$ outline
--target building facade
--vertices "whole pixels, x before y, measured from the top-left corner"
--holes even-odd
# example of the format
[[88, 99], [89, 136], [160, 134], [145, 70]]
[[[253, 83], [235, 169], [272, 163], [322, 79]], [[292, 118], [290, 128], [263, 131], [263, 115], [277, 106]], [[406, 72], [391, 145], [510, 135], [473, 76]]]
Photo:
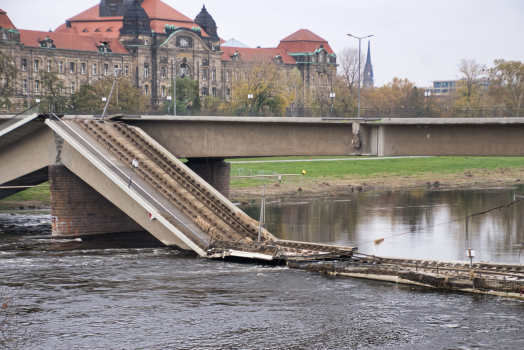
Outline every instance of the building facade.
[[302, 29], [281, 40], [278, 46], [273, 48], [253, 48], [221, 46], [226, 42], [219, 37], [215, 21], [204, 6], [198, 15], [192, 20], [159, 0], [102, 0], [99, 4], [69, 19], [53, 32], [45, 32], [17, 29], [4, 11], [0, 10], [0, 52], [11, 57], [19, 72], [16, 81], [16, 93], [12, 98], [13, 102], [20, 104], [33, 100], [42, 94], [40, 79], [41, 71], [56, 72], [66, 88], [61, 92], [65, 97], [75, 92], [82, 84], [93, 83], [117, 69], [148, 97], [152, 106], [159, 106], [167, 102], [167, 92], [173, 77], [188, 77], [198, 81], [201, 96], [214, 96], [226, 101], [231, 98], [234, 80], [240, 73], [244, 74], [255, 64], [264, 62], [279, 65], [286, 69], [299, 68], [305, 85], [314, 90], [324, 89], [328, 91], [333, 77], [336, 73], [336, 56], [327, 41], [306, 29]]

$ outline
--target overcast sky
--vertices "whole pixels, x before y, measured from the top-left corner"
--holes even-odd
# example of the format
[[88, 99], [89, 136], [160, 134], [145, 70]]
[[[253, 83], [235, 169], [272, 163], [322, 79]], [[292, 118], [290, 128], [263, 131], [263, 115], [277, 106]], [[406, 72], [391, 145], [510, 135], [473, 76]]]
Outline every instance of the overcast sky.
[[[345, 47], [358, 47], [358, 40], [347, 36], [347, 32], [357, 36], [375, 35], [371, 38], [371, 55], [375, 78], [375, 86], [386, 84], [394, 77], [407, 78], [421, 87], [429, 86], [432, 80], [453, 79], [458, 77], [458, 64], [462, 58], [473, 59], [490, 66], [495, 58], [524, 61], [524, 0], [323, 0], [267, 0], [263, 1], [227, 0], [205, 0], [206, 7], [217, 23], [219, 36], [226, 40], [234, 38], [250, 47], [276, 47], [281, 39], [300, 29], [309, 29], [326, 40], [337, 54]], [[19, 29], [54, 30], [69, 18], [98, 3], [98, 0], [0, 0], [0, 8], [7, 12], [13, 22]], [[203, 3], [196, 1], [162, 0], [193, 20], [199, 12]], [[367, 41], [362, 41], [362, 51], [367, 50]]]

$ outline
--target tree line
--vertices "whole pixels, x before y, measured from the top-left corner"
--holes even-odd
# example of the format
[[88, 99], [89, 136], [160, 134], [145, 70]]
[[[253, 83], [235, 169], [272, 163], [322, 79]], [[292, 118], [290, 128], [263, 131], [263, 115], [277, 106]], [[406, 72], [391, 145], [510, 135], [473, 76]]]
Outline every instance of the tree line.
[[[176, 107], [178, 111], [223, 110], [237, 111], [242, 110], [265, 111], [270, 110], [274, 113], [285, 108], [329, 108], [332, 102], [328, 93], [334, 92], [333, 106], [337, 109], [350, 110], [357, 108], [359, 77], [361, 84], [364, 77], [358, 66], [358, 49], [346, 48], [339, 53], [337, 68], [328, 84], [314, 87], [308, 85], [297, 68], [289, 69], [270, 63], [253, 64], [248, 70], [235, 72], [231, 89], [223, 92], [226, 98], [222, 99], [217, 96], [201, 96], [198, 82], [188, 77], [176, 79]], [[446, 95], [429, 98], [429, 108], [521, 107], [524, 96], [524, 64], [520, 61], [495, 60], [490, 68], [474, 60], [462, 59], [458, 66], [459, 79], [456, 88]], [[39, 94], [41, 110], [97, 113], [104, 109], [105, 103], [101, 98], [109, 96], [115, 77], [109, 76], [90, 84], [83, 84], [73, 93], [68, 96], [64, 94], [68, 89], [56, 71], [40, 72], [39, 79], [41, 87]], [[408, 80], [396, 77], [385, 85], [361, 90], [361, 108], [385, 108], [396, 109], [408, 108], [422, 115], [426, 107], [425, 89]], [[164, 113], [173, 108], [172, 102], [152, 105], [149, 97], [133, 84], [129, 78], [119, 77], [115, 90], [109, 102], [109, 113], [138, 112]], [[18, 71], [10, 57], [2, 54], [0, 60], [0, 104], [5, 110], [14, 108], [11, 98], [16, 93], [16, 78]], [[173, 95], [173, 79], [166, 94]], [[21, 107], [27, 106], [26, 99]]]

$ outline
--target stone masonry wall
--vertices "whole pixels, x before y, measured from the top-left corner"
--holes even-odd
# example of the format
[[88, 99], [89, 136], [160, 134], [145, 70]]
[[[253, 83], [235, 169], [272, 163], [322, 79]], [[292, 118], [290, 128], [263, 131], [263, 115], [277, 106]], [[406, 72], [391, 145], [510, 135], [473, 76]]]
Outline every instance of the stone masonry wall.
[[49, 175], [51, 198], [52, 232], [53, 236], [79, 236], [112, 233], [119, 233], [143, 231], [144, 229], [118, 208], [63, 165], [49, 165]]
[[223, 161], [212, 161], [208, 162], [191, 159], [185, 164], [205, 181], [227, 198], [229, 198], [230, 186], [230, 164]]

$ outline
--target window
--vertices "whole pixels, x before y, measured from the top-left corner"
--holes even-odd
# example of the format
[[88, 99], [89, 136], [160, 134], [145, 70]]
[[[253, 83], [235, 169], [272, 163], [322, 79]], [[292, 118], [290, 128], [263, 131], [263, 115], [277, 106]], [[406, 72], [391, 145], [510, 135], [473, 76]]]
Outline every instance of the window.
[[446, 88], [448, 87], [448, 82], [442, 82], [441, 87]]
[[59, 92], [62, 93], [63, 93], [63, 87], [64, 83], [62, 82], [60, 82], [59, 88]]
[[75, 72], [75, 64], [74, 62], [70, 62], [70, 74], [74, 74]]
[[37, 80], [35, 80], [34, 87], [34, 92], [39, 92], [40, 82]]
[[81, 63], [81, 74], [86, 74], [86, 63]]
[[315, 62], [315, 57], [314, 56], [310, 57], [313, 59], [310, 61]]
[[149, 75], [149, 67], [144, 67], [144, 78], [147, 78]]
[[323, 55], [321, 52], [319, 55], [319, 63], [322, 63], [323, 61]]
[[3, 39], [6, 40], [8, 39], [7, 33], [4, 32], [2, 36]]
[[330, 58], [328, 55], [326, 58], [326, 62], [329, 63], [330, 63]]
[[208, 88], [204, 87], [202, 89], [202, 95], [203, 97], [207, 96], [207, 89]]
[[207, 80], [208, 71], [207, 69], [203, 69], [202, 80]]
[[166, 76], [166, 67], [161, 67], [161, 78], [165, 78]]
[[27, 59], [23, 58], [21, 60], [21, 69], [22, 71], [26, 71], [27, 69]]
[[117, 5], [115, 5], [111, 4], [110, 7], [110, 11], [117, 11]]
[[125, 77], [128, 77], [129, 73], [129, 68], [130, 67], [126, 66], [124, 68], [124, 73]]
[[441, 83], [439, 82], [434, 82], [434, 88], [440, 88], [441, 87]]
[[216, 71], [214, 68], [212, 71], [212, 81], [215, 81], [216, 79]]
[[70, 92], [71, 94], [75, 92], [75, 82], [71, 82], [70, 85]]
[[119, 67], [119, 65], [114, 65], [114, 69], [117, 70]]
[[441, 93], [441, 90], [439, 89], [435, 89], [434, 92], [437, 93]]
[[229, 81], [229, 71], [226, 71], [226, 81], [230, 82]]
[[226, 93], [226, 99], [229, 100], [230, 98], [230, 88], [227, 88]]
[[108, 64], [104, 64], [104, 75], [107, 75], [108, 73]]
[[216, 97], [216, 89], [214, 86], [212, 89], [212, 96], [215, 97]]
[[165, 97], [165, 86], [161, 86], [161, 96], [164, 97]]
[[52, 61], [50, 60], [48, 60], [47, 63], [47, 72], [51, 72]]
[[39, 60], [34, 60], [34, 71], [37, 72], [39, 71]]
[[144, 45], [148, 45], [149, 44], [148, 40], [145, 40], [144, 43]]
[[58, 62], [59, 72], [59, 73], [63, 73], [63, 63], [64, 62], [60, 61]]
[[92, 67], [92, 73], [93, 75], [97, 75], [97, 64], [93, 64]]
[[22, 91], [25, 92], [27, 91], [27, 79], [24, 79], [22, 82]]
[[144, 93], [147, 97], [149, 93], [149, 85], [144, 85]]

